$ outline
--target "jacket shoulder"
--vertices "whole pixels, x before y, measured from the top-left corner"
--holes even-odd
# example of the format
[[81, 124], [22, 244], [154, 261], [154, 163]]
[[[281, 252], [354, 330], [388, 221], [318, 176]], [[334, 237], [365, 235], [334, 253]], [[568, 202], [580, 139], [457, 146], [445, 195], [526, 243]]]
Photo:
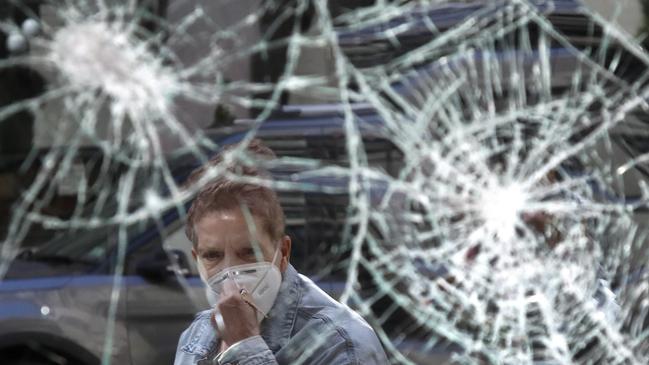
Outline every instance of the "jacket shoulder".
[[206, 310], [196, 314], [195, 318], [187, 329], [180, 336], [177, 352], [177, 356], [181, 353], [203, 357], [208, 355], [211, 350], [215, 347], [216, 341], [216, 335], [210, 321], [211, 310]]
[[[325, 339], [328, 348], [326, 352], [319, 353], [321, 356], [328, 353], [337, 360], [331, 363], [350, 364], [370, 363], [375, 364], [387, 364], [387, 358], [378, 337], [370, 325], [357, 313], [347, 306], [336, 301], [321, 290], [313, 283], [309, 279], [303, 278], [304, 292], [302, 304], [298, 307], [295, 330], [298, 337], [311, 337]], [[335, 349], [335, 353], [331, 353]]]

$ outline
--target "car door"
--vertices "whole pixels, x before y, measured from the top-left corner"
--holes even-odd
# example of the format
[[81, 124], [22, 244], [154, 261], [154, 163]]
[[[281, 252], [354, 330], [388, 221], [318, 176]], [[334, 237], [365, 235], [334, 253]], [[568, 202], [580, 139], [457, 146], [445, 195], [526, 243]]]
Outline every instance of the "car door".
[[[135, 248], [128, 255], [125, 276], [127, 295], [126, 319], [132, 364], [136, 365], [157, 364], [169, 364], [173, 363], [179, 337], [183, 330], [188, 327], [197, 312], [208, 308], [204, 288], [191, 258], [191, 242], [185, 237], [182, 223], [178, 222], [165, 229], [161, 235], [156, 228], [146, 234], [148, 239], [134, 244]], [[174, 254], [180, 269], [186, 271], [179, 275], [174, 274], [168, 259], [170, 254]]]

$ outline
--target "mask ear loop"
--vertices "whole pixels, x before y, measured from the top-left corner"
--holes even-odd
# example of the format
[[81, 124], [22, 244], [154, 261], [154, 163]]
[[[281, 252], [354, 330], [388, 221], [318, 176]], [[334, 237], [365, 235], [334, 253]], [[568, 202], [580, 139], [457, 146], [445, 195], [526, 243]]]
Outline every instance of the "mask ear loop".
[[260, 309], [258, 307], [250, 297], [246, 289], [243, 287], [240, 291], [240, 294], [242, 298], [245, 302], [251, 306], [258, 312], [262, 314], [264, 318], [268, 318], [268, 316]]

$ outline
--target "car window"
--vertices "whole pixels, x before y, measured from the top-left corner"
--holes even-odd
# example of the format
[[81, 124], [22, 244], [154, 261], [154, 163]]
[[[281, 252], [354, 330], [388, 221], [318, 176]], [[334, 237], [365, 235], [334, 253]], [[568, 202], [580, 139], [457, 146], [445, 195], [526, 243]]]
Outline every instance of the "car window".
[[137, 275], [137, 266], [144, 260], [162, 258], [173, 251], [181, 252], [185, 257], [180, 260], [188, 265], [190, 275], [199, 275], [191, 253], [192, 244], [184, 234], [184, 224], [179, 220], [175, 220], [161, 231], [154, 225], [149, 225], [147, 229], [142, 231], [140, 235], [135, 237], [131, 240], [132, 250], [128, 255], [125, 271], [125, 275]]
[[50, 255], [54, 255], [68, 257], [72, 259], [79, 259], [95, 261], [104, 258], [116, 241], [117, 233], [109, 227], [103, 227], [98, 229], [86, 230], [71, 230], [60, 235], [40, 247], [36, 250], [36, 254], [45, 256]]
[[164, 248], [167, 250], [177, 250], [181, 252], [186, 256], [190, 269], [191, 275], [198, 275], [197, 268], [195, 262], [192, 257], [191, 251], [192, 247], [192, 243], [186, 236], [184, 230], [184, 224], [180, 223], [171, 226], [167, 232], [166, 237], [164, 240]]

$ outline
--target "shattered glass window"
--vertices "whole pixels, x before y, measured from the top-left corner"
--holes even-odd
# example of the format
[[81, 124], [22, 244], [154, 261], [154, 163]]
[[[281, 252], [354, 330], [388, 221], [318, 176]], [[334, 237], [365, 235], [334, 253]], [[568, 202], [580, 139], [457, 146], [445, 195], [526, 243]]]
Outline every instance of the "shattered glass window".
[[[615, 19], [633, 1], [621, 2], [613, 14], [597, 13], [588, 1], [566, 0], [421, 1], [220, 0], [214, 1], [120, 0], [7, 0], [0, 2], [0, 356], [14, 364], [152, 364], [172, 362], [180, 334], [207, 304], [183, 227], [188, 205], [208, 178], [221, 177], [271, 186], [277, 191], [286, 216], [286, 228], [294, 243], [290, 262], [328, 293], [357, 311], [374, 329], [393, 364], [647, 364], [649, 360], [649, 283], [647, 235], [649, 187], [649, 58], [642, 39]], [[249, 178], [218, 165], [209, 168], [206, 178], [187, 184], [188, 175], [225, 147], [239, 143], [227, 160], [265, 166], [272, 176]], [[245, 145], [257, 137], [277, 153], [277, 160], [259, 162], [246, 155]]]

